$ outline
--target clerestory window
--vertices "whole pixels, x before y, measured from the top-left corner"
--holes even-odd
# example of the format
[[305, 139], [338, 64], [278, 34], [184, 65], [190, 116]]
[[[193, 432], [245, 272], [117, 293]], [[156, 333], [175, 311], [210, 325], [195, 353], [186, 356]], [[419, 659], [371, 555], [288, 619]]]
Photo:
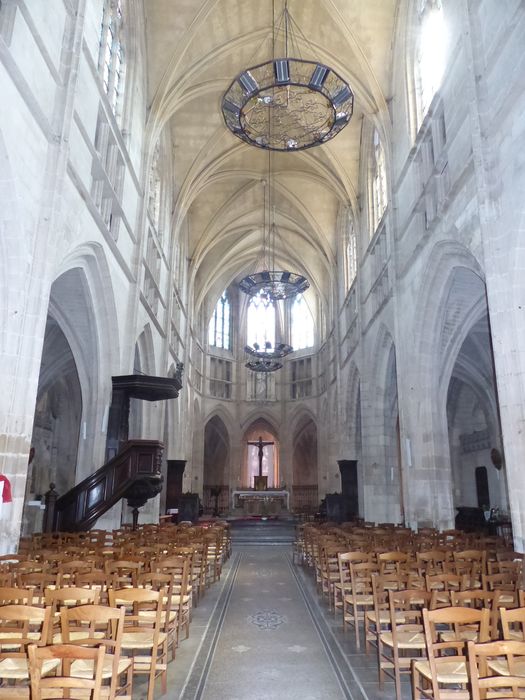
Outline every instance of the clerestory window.
[[447, 35], [442, 0], [419, 0], [417, 21], [419, 26], [414, 63], [418, 127], [422, 122], [435, 94], [440, 87], [444, 74], [447, 51]]
[[270, 343], [273, 347], [275, 343], [276, 311], [274, 303], [270, 302], [262, 295], [258, 294], [250, 299], [248, 307], [247, 322], [247, 343], [252, 346], [256, 343], [263, 349], [266, 343]]
[[344, 261], [345, 265], [344, 269], [346, 286], [346, 291], [350, 288], [357, 274], [357, 236], [355, 228], [353, 215], [349, 209], [347, 223], [345, 245], [345, 257]]
[[377, 129], [375, 129], [373, 135], [371, 171], [372, 199], [371, 205], [372, 211], [371, 223], [372, 223], [371, 231], [372, 235], [375, 233], [386, 209], [388, 201], [387, 192], [386, 165], [385, 152]]
[[231, 350], [231, 304], [227, 293], [225, 291], [221, 296], [217, 303], [209, 325], [208, 340], [210, 346], [222, 348], [227, 350]]
[[124, 76], [123, 22], [123, 0], [104, 0], [99, 51], [99, 69], [102, 79], [103, 87], [115, 116], [119, 119], [121, 111]]
[[314, 322], [312, 314], [304, 297], [300, 294], [294, 300], [291, 307], [291, 343], [294, 350], [298, 350], [314, 346]]

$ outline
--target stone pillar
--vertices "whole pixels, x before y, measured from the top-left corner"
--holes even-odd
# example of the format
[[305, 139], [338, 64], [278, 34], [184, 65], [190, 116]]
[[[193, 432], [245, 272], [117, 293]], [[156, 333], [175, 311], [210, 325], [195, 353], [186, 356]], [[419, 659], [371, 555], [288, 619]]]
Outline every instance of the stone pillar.
[[13, 502], [9, 510], [4, 506], [0, 521], [0, 554], [16, 551], [21, 527], [27, 470], [49, 296], [57, 259], [57, 244], [65, 232], [61, 215], [61, 186], [67, 167], [73, 106], [83, 31], [85, 0], [80, 0], [58, 39], [62, 44], [61, 65], [61, 79], [58, 83], [49, 79], [48, 87], [54, 99], [49, 115], [52, 125], [48, 134], [33, 126], [28, 106], [27, 96], [20, 93], [29, 88], [15, 83], [11, 73], [19, 74], [18, 61], [28, 53], [22, 44], [25, 34], [13, 38], [13, 44], [6, 50], [12, 54], [5, 80], [10, 83], [10, 104], [12, 111], [19, 107], [26, 116], [25, 126], [19, 119], [8, 118], [0, 119], [0, 159], [2, 163], [2, 181], [0, 187], [0, 285], [3, 292], [0, 299], [1, 334], [0, 345], [0, 365], [4, 390], [0, 396], [0, 473], [10, 478]]

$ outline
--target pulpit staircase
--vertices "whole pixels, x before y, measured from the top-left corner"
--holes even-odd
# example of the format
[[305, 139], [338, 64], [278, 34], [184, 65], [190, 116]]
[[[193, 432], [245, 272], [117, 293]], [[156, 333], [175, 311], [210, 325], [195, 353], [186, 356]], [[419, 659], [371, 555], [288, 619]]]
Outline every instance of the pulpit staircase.
[[60, 497], [55, 493], [53, 499], [53, 486], [48, 496], [43, 531], [64, 531], [69, 532], [90, 530], [98, 519], [121, 499], [126, 497], [131, 508], [137, 509], [161, 491], [163, 481], [160, 469], [163, 446], [161, 442], [150, 440], [129, 440], [122, 447], [119, 453], [100, 468]]

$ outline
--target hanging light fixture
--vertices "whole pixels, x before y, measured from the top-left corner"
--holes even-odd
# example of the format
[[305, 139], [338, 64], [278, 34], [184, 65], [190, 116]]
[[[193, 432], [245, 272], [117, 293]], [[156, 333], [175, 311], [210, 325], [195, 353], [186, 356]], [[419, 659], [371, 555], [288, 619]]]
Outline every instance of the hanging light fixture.
[[[338, 134], [350, 121], [353, 111], [354, 95], [349, 85], [332, 69], [321, 62], [288, 57], [288, 42], [299, 55], [295, 31], [299, 32], [304, 42], [308, 42], [290, 15], [287, 0], [277, 25], [274, 16], [272, 24], [272, 60], [244, 69], [233, 81], [224, 95], [222, 102], [222, 112], [226, 125], [233, 134], [245, 142], [256, 147], [279, 151], [296, 151], [323, 144]], [[284, 31], [284, 57], [275, 58], [276, 35]]]
[[253, 346], [246, 345], [244, 349], [246, 353], [250, 355], [253, 359], [250, 360], [244, 365], [249, 369], [256, 372], [272, 372], [282, 368], [283, 364], [279, 360], [285, 357], [293, 351], [292, 346], [284, 343], [279, 343], [273, 348], [271, 342], [266, 342], [263, 349], [258, 343], [254, 343]]

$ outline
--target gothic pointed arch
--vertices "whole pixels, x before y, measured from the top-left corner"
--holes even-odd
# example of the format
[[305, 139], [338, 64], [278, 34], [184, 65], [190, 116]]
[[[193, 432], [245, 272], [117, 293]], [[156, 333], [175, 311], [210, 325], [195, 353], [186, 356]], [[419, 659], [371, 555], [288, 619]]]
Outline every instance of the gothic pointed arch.
[[413, 333], [415, 338], [419, 339], [416, 357], [423, 367], [432, 367], [432, 372], [423, 371], [422, 375], [428, 383], [429, 391], [439, 391], [440, 384], [445, 376], [450, 376], [450, 369], [462, 341], [462, 336], [465, 332], [465, 322], [469, 316], [477, 320], [482, 313], [481, 308], [485, 302], [484, 279], [480, 264], [472, 253], [458, 242], [444, 241], [435, 245], [429, 253], [427, 265], [422, 276], [422, 286], [418, 293], [418, 302], [414, 316]]
[[231, 451], [230, 436], [227, 426], [219, 415], [215, 414], [206, 422], [204, 430], [203, 486], [203, 504], [205, 509], [213, 511], [217, 510], [221, 512], [228, 508], [229, 482]]
[[390, 522], [401, 522], [403, 514], [403, 488], [401, 472], [396, 352], [393, 336], [385, 324], [381, 322], [374, 341], [367, 393], [367, 400], [371, 403], [366, 418], [377, 426], [379, 438], [375, 445], [369, 444], [364, 457], [369, 500], [365, 507], [370, 509], [373, 500], [376, 516]]
[[82, 469], [89, 469], [90, 464], [103, 464], [104, 445], [95, 439], [98, 434], [96, 427], [104, 419], [101, 411], [108, 401], [111, 388], [102, 372], [105, 366], [103, 355], [106, 350], [104, 336], [105, 324], [112, 319], [104, 318], [103, 310], [111, 307], [111, 303], [97, 307], [101, 283], [104, 279], [100, 263], [103, 258], [100, 250], [87, 248], [73, 252], [59, 267], [60, 272], [51, 287], [41, 364], [33, 431], [33, 446], [35, 450], [34, 469], [28, 488], [48, 489], [47, 479], [53, 481], [62, 493], [66, 491], [87, 474]]
[[245, 426], [242, 439], [243, 451], [240, 478], [242, 487], [253, 487], [254, 483], [253, 479], [258, 473], [259, 465], [259, 449], [256, 445], [260, 439], [268, 444], [263, 450], [262, 474], [268, 476], [268, 487], [278, 487], [280, 483], [279, 456], [279, 440], [278, 433], [273, 424], [265, 417], [260, 415]]
[[297, 512], [313, 512], [318, 502], [318, 448], [317, 425], [310, 412], [302, 411], [296, 418], [294, 422], [292, 445], [292, 507]]

